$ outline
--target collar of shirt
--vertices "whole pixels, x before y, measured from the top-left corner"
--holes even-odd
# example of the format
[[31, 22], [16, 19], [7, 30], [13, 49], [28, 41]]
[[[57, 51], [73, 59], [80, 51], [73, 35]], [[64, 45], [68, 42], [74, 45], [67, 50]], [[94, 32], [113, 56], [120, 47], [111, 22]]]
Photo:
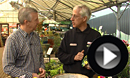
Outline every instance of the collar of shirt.
[[30, 35], [30, 36], [34, 34], [34, 32], [31, 32], [29, 35], [28, 33], [24, 31], [19, 27], [18, 29], [22, 34], [25, 38], [26, 37]]
[[88, 33], [90, 32], [90, 26], [91, 25], [87, 24], [87, 28], [82, 32], [80, 29], [76, 28], [76, 32]]

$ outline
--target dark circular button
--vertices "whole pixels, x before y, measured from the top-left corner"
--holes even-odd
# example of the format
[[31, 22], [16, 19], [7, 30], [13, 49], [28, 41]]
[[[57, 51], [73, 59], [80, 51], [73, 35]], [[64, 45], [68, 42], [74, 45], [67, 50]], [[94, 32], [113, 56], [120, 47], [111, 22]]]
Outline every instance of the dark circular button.
[[125, 67], [127, 63], [128, 59], [128, 51], [126, 45], [118, 38], [110, 35], [106, 35], [104, 36], [97, 38], [99, 39], [94, 40], [92, 44], [90, 46], [88, 50], [87, 59], [89, 64], [93, 71], [94, 71], [98, 74], [104, 76], [112, 76], [117, 74], [122, 71]]

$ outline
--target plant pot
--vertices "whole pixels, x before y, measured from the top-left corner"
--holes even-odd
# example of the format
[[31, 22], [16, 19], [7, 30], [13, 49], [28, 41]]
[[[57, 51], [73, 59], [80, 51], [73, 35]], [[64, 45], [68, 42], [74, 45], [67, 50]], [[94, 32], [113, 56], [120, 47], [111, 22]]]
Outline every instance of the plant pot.
[[90, 78], [86, 76], [81, 74], [68, 73], [64, 73], [66, 74], [60, 74], [53, 77], [51, 78]]

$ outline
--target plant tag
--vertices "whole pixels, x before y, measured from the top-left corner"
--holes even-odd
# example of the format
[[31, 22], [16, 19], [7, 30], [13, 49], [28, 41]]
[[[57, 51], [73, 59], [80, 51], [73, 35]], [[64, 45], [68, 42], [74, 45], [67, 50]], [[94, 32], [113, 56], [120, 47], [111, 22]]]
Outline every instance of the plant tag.
[[54, 48], [49, 48], [47, 52], [47, 55], [50, 55], [53, 49]]

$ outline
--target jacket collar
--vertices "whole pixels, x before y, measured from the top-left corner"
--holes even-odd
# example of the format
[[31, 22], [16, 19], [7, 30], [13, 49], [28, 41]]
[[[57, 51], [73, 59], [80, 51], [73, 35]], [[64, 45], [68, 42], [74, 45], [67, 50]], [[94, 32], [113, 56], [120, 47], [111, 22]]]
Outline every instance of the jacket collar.
[[83, 31], [79, 30], [81, 29], [75, 28], [76, 30], [76, 32], [85, 33], [89, 33], [91, 29], [89, 24], [87, 24], [87, 28]]

